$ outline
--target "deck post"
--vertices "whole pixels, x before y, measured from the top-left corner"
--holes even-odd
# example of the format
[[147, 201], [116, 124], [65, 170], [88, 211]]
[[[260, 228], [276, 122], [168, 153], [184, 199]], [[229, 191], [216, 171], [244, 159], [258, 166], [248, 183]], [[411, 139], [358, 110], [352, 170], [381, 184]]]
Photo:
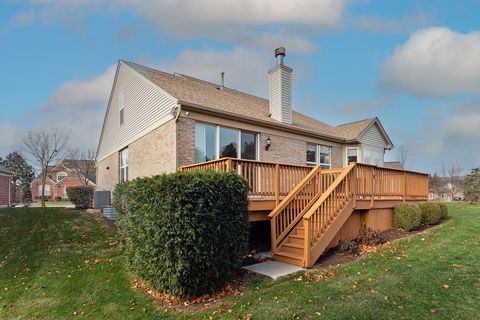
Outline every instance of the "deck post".
[[374, 199], [375, 189], [374, 191], [375, 185], [375, 170], [371, 168], [370, 167], [371, 173], [371, 183], [372, 181], [371, 188], [371, 195], [370, 208], [373, 208], [374, 204]]
[[357, 179], [358, 181], [357, 174], [357, 167], [355, 167], [352, 172], [352, 177], [353, 181], [351, 180], [352, 185], [351, 187], [351, 191], [353, 200], [352, 205], [354, 209], [356, 206], [357, 185]]
[[227, 159], [226, 164], [226, 171], [229, 172], [232, 170], [232, 159]]
[[278, 205], [279, 203], [280, 191], [280, 167], [279, 163], [276, 163], [275, 165], [274, 178], [274, 185], [275, 201], [275, 205]]
[[310, 244], [309, 237], [310, 221], [307, 219], [303, 219], [304, 233], [304, 260], [303, 265], [304, 267], [308, 267], [310, 262]]
[[407, 178], [405, 170], [403, 173], [403, 196], [402, 198], [404, 204], [406, 201], [406, 194], [407, 182]]

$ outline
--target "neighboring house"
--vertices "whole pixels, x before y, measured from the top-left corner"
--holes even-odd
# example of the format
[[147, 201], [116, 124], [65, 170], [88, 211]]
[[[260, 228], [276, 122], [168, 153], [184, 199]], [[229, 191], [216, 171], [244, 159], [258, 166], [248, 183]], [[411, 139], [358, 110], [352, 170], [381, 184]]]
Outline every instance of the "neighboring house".
[[[45, 188], [45, 198], [51, 200], [60, 198], [63, 200], [68, 200], [66, 189], [68, 187], [85, 185], [84, 181], [87, 181], [87, 184], [96, 188], [95, 180], [95, 176], [91, 176], [86, 178], [84, 173], [77, 174], [76, 170], [71, 165], [71, 160], [64, 160], [59, 165], [50, 167], [47, 173], [47, 178], [44, 186], [42, 186], [41, 178], [41, 174], [31, 183], [32, 199], [36, 200], [41, 198], [42, 188]], [[93, 161], [87, 160], [80, 160], [83, 161], [90, 161], [92, 166], [94, 166]]]
[[454, 196], [452, 198], [452, 194], [451, 190], [453, 189], [451, 184], [447, 184], [439, 188], [430, 188], [429, 193], [429, 200], [434, 201], [451, 202], [456, 201], [460, 201], [464, 200], [464, 195], [463, 191], [459, 188], [454, 188], [459, 191], [456, 191]]
[[11, 196], [12, 198], [12, 184], [11, 180], [13, 173], [5, 168], [0, 166], [0, 207], [3, 207], [10, 206], [12, 202]]
[[97, 151], [97, 190], [112, 190], [119, 181], [174, 171], [181, 166], [227, 157], [302, 165], [319, 165], [323, 168], [345, 168], [350, 161], [384, 166], [384, 150], [392, 149], [393, 144], [378, 118], [365, 119], [337, 126], [332, 126], [313, 118], [292, 110], [292, 69], [286, 66], [279, 60], [277, 65], [268, 71], [270, 79], [270, 100], [265, 99], [178, 73], [170, 74], [131, 62], [119, 61], [104, 121]]

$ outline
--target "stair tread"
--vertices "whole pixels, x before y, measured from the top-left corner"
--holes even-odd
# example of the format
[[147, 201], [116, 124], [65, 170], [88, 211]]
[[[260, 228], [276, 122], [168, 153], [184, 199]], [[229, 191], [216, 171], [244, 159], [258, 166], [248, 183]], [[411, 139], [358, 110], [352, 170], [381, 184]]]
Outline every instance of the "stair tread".
[[284, 251], [279, 251], [274, 254], [286, 257], [293, 258], [291, 259], [303, 260], [303, 255], [296, 254]]
[[293, 234], [289, 235], [289, 237], [294, 238], [300, 239], [304, 239], [304, 235], [298, 235]]
[[303, 249], [304, 248], [303, 244], [300, 244], [288, 242], [287, 243], [283, 243], [283, 246], [290, 247], [299, 248]]

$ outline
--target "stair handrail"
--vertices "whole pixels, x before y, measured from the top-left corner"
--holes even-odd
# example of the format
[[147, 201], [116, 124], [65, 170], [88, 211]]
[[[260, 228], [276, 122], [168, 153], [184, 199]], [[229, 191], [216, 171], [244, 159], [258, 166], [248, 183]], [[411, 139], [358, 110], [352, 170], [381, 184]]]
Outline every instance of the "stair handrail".
[[[335, 180], [329, 187], [320, 197], [315, 203], [311, 205], [310, 209], [308, 211], [303, 217], [304, 220], [310, 220], [312, 216], [319, 206], [328, 199], [328, 198], [333, 192], [347, 176], [355, 167], [357, 163], [351, 163]], [[352, 192], [355, 190], [351, 190]]]
[[316, 166], [312, 168], [312, 169], [300, 182], [292, 191], [288, 193], [280, 203], [272, 210], [268, 216], [270, 218], [272, 218], [278, 215], [280, 211], [284, 209], [293, 199], [293, 198], [301, 192], [304, 186], [314, 178], [317, 173], [321, 171], [321, 170], [320, 166]]

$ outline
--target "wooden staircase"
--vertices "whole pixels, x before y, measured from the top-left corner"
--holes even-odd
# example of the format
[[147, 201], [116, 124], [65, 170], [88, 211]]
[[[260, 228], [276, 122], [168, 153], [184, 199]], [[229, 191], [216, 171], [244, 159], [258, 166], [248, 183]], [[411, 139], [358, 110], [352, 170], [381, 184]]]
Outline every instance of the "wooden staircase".
[[[311, 267], [320, 256], [352, 213], [353, 209], [352, 176], [354, 171], [355, 163], [342, 170], [326, 170], [322, 172], [319, 168], [314, 169], [301, 182], [270, 214], [272, 230], [272, 253], [275, 260], [303, 267]], [[305, 190], [309, 191], [310, 199], [305, 199]]]

